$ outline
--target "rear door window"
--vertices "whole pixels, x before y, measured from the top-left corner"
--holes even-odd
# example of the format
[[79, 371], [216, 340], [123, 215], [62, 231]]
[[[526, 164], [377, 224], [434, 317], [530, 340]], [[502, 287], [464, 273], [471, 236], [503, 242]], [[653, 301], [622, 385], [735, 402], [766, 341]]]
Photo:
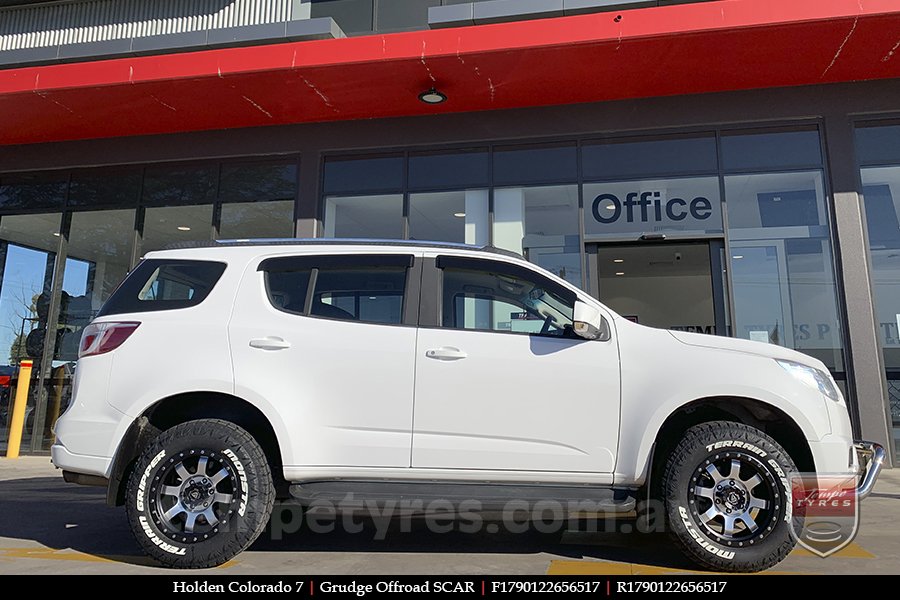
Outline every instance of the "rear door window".
[[279, 257], [264, 260], [260, 267], [265, 273], [267, 295], [272, 305], [282, 311], [308, 316], [348, 321], [395, 325], [403, 324], [406, 301], [408, 273], [414, 257], [406, 255], [322, 255], [316, 256]]
[[179, 309], [198, 305], [207, 297], [224, 272], [227, 265], [220, 262], [206, 261], [160, 259], [149, 259], [141, 262], [124, 281], [103, 306], [97, 316]]

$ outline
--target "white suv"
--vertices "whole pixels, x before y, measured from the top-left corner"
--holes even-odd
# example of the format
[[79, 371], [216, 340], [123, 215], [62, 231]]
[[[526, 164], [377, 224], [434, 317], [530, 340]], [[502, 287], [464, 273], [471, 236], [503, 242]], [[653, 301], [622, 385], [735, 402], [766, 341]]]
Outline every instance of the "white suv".
[[755, 571], [777, 564], [793, 548], [788, 476], [792, 471], [856, 474], [862, 453], [871, 457], [859, 480], [860, 497], [871, 491], [884, 454], [877, 444], [854, 443], [846, 404], [823, 363], [795, 351], [764, 343], [648, 328], [627, 321], [572, 285], [514, 255], [495, 249], [446, 244], [363, 241], [288, 240], [223, 242], [150, 253], [125, 280], [83, 334], [71, 405], [57, 423], [52, 459], [70, 482], [107, 485], [110, 504], [123, 505], [142, 549], [163, 564], [177, 568], [220, 565], [246, 548], [264, 530], [278, 494], [306, 503], [350, 493], [357, 499], [416, 498], [468, 499], [486, 508], [513, 502], [591, 500], [596, 513], [631, 513], [644, 492], [662, 501], [669, 531], [687, 555], [702, 566], [727, 571]]

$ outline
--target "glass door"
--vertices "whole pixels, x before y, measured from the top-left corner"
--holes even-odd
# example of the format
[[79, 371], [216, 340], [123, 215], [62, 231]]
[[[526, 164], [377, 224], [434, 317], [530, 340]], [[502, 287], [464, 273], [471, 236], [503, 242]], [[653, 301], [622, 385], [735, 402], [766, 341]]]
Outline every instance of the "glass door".
[[597, 277], [600, 300], [625, 318], [647, 326], [698, 333], [727, 335], [725, 290], [722, 266], [722, 244], [718, 240], [693, 242], [661, 243], [600, 244], [596, 247]]

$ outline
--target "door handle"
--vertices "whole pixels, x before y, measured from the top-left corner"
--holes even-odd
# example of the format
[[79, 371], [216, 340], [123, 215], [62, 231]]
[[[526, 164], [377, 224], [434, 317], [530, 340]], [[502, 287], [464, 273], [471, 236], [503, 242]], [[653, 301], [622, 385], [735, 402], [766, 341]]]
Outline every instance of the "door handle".
[[249, 342], [249, 346], [254, 348], [266, 350], [279, 350], [291, 348], [291, 343], [279, 337], [271, 336], [270, 337], [251, 339]]
[[441, 347], [441, 348], [426, 350], [425, 357], [445, 361], [451, 361], [460, 360], [466, 358], [468, 354], [455, 347]]

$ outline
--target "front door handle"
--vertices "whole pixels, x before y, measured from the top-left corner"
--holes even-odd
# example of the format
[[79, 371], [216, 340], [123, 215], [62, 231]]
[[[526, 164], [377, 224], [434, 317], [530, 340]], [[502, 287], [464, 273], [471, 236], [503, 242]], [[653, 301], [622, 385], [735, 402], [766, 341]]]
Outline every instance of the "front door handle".
[[291, 348], [291, 343], [279, 337], [273, 336], [263, 338], [251, 339], [249, 342], [250, 347], [266, 350], [281, 350]]
[[466, 358], [468, 354], [455, 347], [441, 347], [441, 348], [426, 350], [425, 357], [445, 361], [451, 361], [460, 360]]

